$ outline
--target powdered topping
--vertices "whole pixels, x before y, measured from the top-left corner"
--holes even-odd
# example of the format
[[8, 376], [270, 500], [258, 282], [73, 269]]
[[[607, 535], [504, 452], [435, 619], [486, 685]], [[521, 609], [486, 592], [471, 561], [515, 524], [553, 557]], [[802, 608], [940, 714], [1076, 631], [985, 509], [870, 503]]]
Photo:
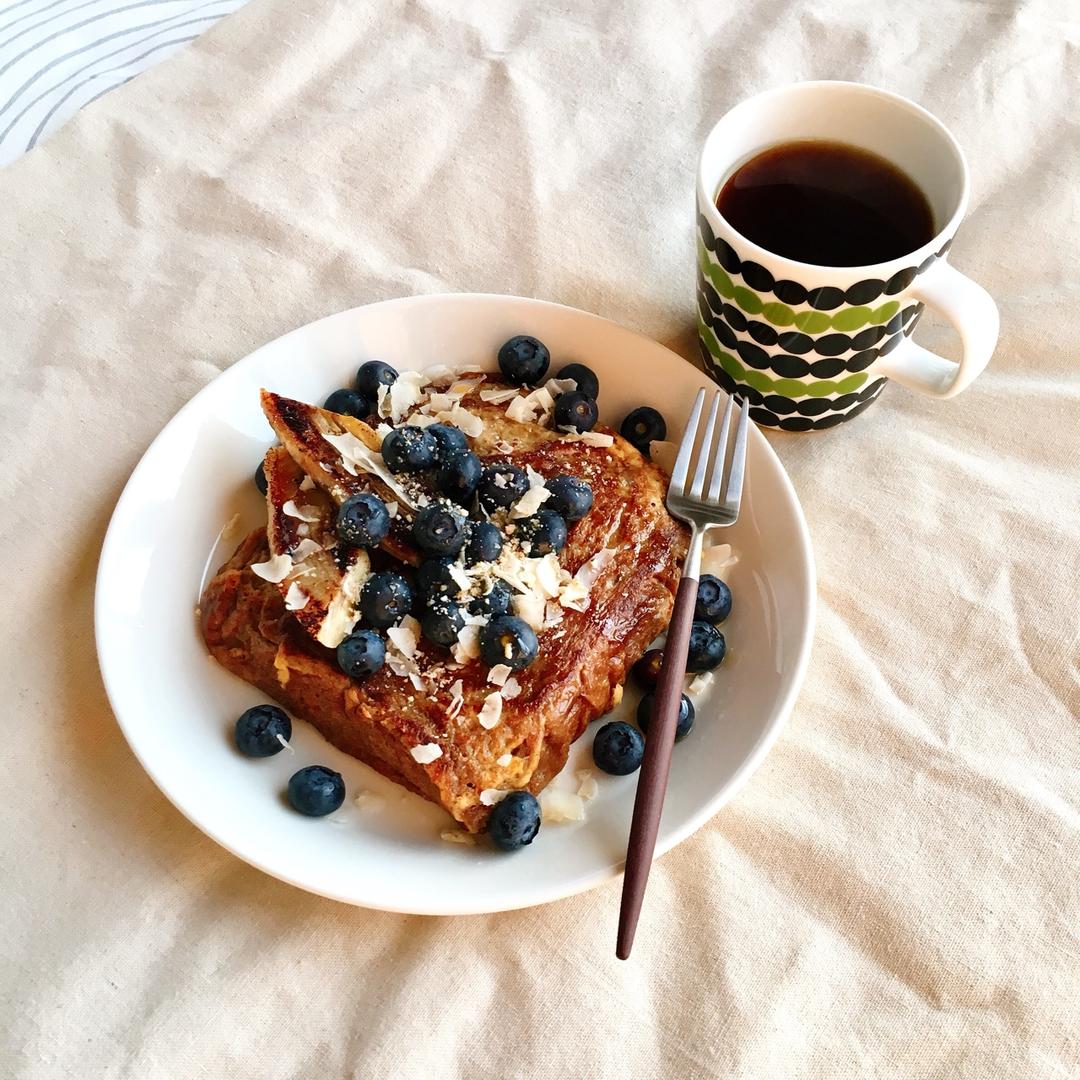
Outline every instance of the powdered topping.
[[430, 764], [442, 756], [443, 752], [440, 746], [434, 743], [428, 743], [413, 747], [410, 751], [411, 755], [416, 762], [420, 764]]
[[500, 692], [496, 691], [487, 696], [477, 718], [480, 726], [488, 730], [492, 729], [499, 724], [502, 712], [503, 698]]
[[306, 592], [302, 589], [298, 583], [294, 581], [290, 585], [285, 597], [285, 606], [287, 610], [292, 611], [302, 610], [308, 603], [310, 598]]
[[262, 563], [256, 563], [251, 565], [252, 572], [261, 578], [271, 583], [277, 584], [284, 580], [293, 569], [293, 562], [289, 555], [279, 554]]

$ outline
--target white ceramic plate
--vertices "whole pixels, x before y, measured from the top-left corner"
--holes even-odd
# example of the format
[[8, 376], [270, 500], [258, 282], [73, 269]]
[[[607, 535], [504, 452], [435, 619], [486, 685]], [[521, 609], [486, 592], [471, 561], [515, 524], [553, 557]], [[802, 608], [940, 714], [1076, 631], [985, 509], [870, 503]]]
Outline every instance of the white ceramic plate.
[[[192, 614], [203, 583], [250, 529], [265, 521], [265, 506], [251, 478], [273, 436], [257, 404], [260, 386], [319, 404], [331, 389], [349, 383], [360, 361], [378, 357], [402, 369], [468, 362], [494, 368], [496, 348], [514, 333], [534, 333], [550, 347], [554, 367], [578, 359], [599, 374], [601, 420], [615, 427], [632, 407], [648, 403], [662, 411], [676, 440], [698, 387], [712, 385], [700, 371], [655, 342], [586, 312], [534, 300], [490, 295], [435, 295], [391, 301], [340, 313], [285, 335], [232, 366], [183, 408], [148, 449], [118, 502], [101, 555], [96, 594], [96, 634], [102, 672], [114, 711], [136, 756], [167, 797], [207, 835], [257, 868], [312, 892], [363, 906], [413, 913], [461, 914], [521, 908], [583, 891], [621, 872], [637, 776], [598, 776], [600, 790], [582, 823], [545, 826], [532, 846], [511, 855], [439, 839], [452, 822], [444, 812], [334, 749], [302, 721], [294, 724], [293, 753], [252, 761], [237, 753], [230, 737], [236, 716], [265, 696], [210, 661]], [[724, 628], [730, 653], [699, 710], [693, 734], [676, 748], [658, 847], [661, 854], [692, 833], [727, 801], [767, 752], [792, 707], [808, 659], [814, 618], [814, 570], [809, 536], [795, 493], [778, 459], [757, 429], [751, 428], [748, 480], [740, 521], [725, 533], [741, 559], [729, 576], [735, 608]], [[315, 762], [342, 772], [349, 792], [343, 809], [325, 819], [307, 819], [291, 811], [281, 795], [293, 770]], [[591, 765], [591, 729], [576, 745], [558, 785], [576, 788], [575, 770]], [[639, 695], [630, 684], [619, 713], [631, 717]], [[236, 513], [242, 523], [227, 540], [220, 533]], [[375, 795], [364, 810], [352, 803], [358, 791]]]

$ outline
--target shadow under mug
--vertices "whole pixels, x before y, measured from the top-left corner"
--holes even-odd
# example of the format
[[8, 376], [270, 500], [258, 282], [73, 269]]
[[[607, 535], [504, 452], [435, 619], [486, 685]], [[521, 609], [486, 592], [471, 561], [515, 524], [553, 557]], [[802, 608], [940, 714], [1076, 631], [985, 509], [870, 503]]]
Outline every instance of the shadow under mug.
[[[701, 353], [707, 372], [730, 392], [751, 402], [751, 417], [759, 424], [799, 432], [833, 427], [861, 413], [877, 398], [889, 378], [932, 397], [950, 398], [965, 389], [987, 365], [998, 338], [998, 311], [988, 292], [947, 264], [947, 252], [968, 204], [969, 178], [964, 155], [952, 134], [930, 113], [899, 95], [851, 82], [808, 82], [772, 90], [742, 102], [721, 118], [704, 143], [697, 176], [697, 311]], [[896, 260], [859, 267], [832, 267], [805, 263], [772, 254], [736, 232], [719, 212], [714, 201], [723, 183], [745, 162], [771, 145], [809, 139], [840, 141], [875, 152], [903, 169], [927, 196], [937, 232], [926, 245]], [[962, 340], [962, 358], [957, 364], [924, 349], [909, 338], [926, 304], [950, 320]]]

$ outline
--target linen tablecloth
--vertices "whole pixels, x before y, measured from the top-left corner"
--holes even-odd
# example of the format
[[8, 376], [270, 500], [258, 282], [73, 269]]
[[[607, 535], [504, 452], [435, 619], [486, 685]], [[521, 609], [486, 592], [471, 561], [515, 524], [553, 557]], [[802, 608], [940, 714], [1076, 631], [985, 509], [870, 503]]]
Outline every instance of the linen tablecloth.
[[[4, 698], [0, 1075], [15, 1077], [1069, 1077], [1080, 1071], [1080, 851], [1078, 407], [1080, 141], [1077, 8], [1057, 3], [674, 3], [538, 5], [427, 1], [407, 4], [254, 0], [181, 54], [89, 108], [49, 142], [0, 174], [0, 272]], [[92, 587], [103, 530], [130, 469], [172, 413], [233, 360], [288, 329], [352, 305], [420, 291], [477, 290], [530, 294], [598, 311], [694, 356], [692, 179], [697, 149], [711, 124], [737, 99], [788, 80], [823, 77], [865, 80], [916, 97], [953, 127], [973, 164], [974, 201], [951, 258], [997, 296], [1004, 330], [993, 365], [963, 397], [942, 404], [890, 387], [863, 418], [825, 434], [770, 437], [799, 490], [817, 549], [820, 605], [812, 668], [788, 727], [764, 764], [731, 804], [656, 866], [632, 962], [613, 959], [619, 884], [527, 912], [442, 920], [374, 913], [315, 898], [262, 875], [215, 846], [168, 804], [130, 754], [103, 695], [92, 638]], [[954, 348], [946, 329], [927, 321], [918, 334], [929, 347]]]

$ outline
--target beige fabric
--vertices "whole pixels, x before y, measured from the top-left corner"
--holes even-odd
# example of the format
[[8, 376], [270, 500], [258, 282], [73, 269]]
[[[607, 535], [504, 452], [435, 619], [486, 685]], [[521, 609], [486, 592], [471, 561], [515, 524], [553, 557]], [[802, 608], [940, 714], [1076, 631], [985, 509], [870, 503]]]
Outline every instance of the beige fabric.
[[[1080, 28], [1061, 3], [674, 3], [543, 5], [254, 1], [177, 58], [95, 104], [45, 146], [0, 174], [0, 270], [4, 711], [0, 1075], [70, 1077], [1062, 1077], [1080, 1074], [1080, 742], [1078, 738], [1078, 276]], [[971, 156], [975, 198], [952, 257], [999, 298], [1004, 332], [992, 369], [955, 403], [929, 402], [893, 386], [861, 420], [826, 434], [773, 438], [805, 503], [820, 563], [820, 617], [811, 671], [788, 730], [736, 801], [656, 867], [633, 962], [613, 960], [618, 885], [529, 912], [443, 921], [364, 912], [309, 896], [255, 872], [202, 837], [157, 791], [128, 752], [101, 690], [92, 641], [92, 587], [101, 536], [123, 482], [149, 441], [180, 405], [237, 357], [298, 324], [365, 301], [432, 290], [504, 290], [556, 299], [618, 319], [692, 355], [692, 167], [702, 136], [727, 105], [763, 87], [810, 76], [864, 79], [913, 95], [950, 123]], [[927, 324], [920, 340], [948, 348], [948, 334]]]

